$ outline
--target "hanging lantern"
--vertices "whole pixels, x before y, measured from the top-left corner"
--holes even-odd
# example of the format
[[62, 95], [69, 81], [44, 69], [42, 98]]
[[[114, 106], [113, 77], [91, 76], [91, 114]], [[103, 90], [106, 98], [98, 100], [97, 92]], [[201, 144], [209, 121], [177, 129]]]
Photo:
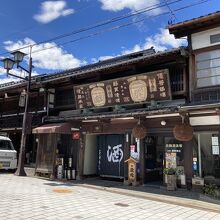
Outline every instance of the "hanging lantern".
[[132, 134], [135, 138], [142, 139], [146, 137], [147, 131], [145, 127], [145, 126], [140, 123], [140, 119], [138, 123], [132, 130]]
[[179, 125], [176, 125], [173, 130], [174, 137], [178, 140], [181, 141], [188, 141], [192, 140], [193, 136], [193, 127], [191, 125], [183, 123], [184, 124]]

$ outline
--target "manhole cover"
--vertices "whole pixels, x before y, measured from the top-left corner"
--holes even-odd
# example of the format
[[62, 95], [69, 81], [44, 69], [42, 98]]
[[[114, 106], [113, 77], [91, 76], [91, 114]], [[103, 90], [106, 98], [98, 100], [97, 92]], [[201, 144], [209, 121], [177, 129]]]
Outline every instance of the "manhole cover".
[[128, 207], [130, 205], [123, 203], [115, 203], [115, 205], [122, 207]]
[[39, 208], [46, 209], [50, 207], [47, 206], [42, 206]]
[[52, 190], [54, 191], [52, 192], [61, 193], [71, 193], [72, 191], [73, 190], [62, 188], [57, 188]]
[[73, 219], [83, 219], [85, 217], [81, 216], [73, 216]]

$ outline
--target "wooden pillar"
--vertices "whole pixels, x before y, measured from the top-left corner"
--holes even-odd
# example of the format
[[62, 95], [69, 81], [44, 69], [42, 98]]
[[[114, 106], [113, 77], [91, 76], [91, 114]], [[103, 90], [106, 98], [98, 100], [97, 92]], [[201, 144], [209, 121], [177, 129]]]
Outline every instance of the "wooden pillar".
[[[125, 136], [124, 152], [124, 161], [126, 161], [130, 156], [130, 151], [131, 135], [128, 133], [126, 133]], [[124, 181], [127, 181], [128, 179], [128, 165], [126, 162], [124, 165]]]
[[184, 166], [186, 178], [186, 181], [191, 181], [193, 173], [192, 171], [193, 157], [193, 144], [194, 144], [193, 140], [185, 142], [184, 143], [184, 150], [183, 148], [184, 154]]
[[76, 179], [78, 180], [82, 180], [84, 167], [84, 160], [85, 144], [86, 134], [81, 133], [80, 135], [80, 139], [78, 143], [77, 161], [77, 174]]
[[144, 158], [144, 142], [143, 140], [145, 139], [141, 139], [140, 142], [140, 157], [139, 161], [140, 177], [140, 184], [144, 184], [145, 173]]

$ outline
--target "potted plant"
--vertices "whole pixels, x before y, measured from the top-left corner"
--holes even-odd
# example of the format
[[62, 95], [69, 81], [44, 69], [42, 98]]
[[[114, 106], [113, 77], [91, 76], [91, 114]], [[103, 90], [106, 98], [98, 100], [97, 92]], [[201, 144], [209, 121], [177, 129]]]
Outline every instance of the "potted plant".
[[165, 168], [164, 170], [164, 174], [167, 175], [167, 190], [172, 191], [176, 190], [176, 169], [171, 167], [172, 168]]
[[184, 171], [184, 167], [180, 166], [178, 168], [177, 166], [176, 175], [177, 175], [179, 180], [180, 180], [180, 184], [181, 186], [185, 186], [186, 184], [186, 179]]

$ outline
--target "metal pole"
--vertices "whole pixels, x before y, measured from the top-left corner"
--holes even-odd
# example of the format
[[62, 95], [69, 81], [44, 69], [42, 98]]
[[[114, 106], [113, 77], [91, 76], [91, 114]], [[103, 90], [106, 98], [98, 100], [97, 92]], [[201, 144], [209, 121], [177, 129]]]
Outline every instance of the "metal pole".
[[27, 123], [28, 105], [29, 97], [31, 82], [32, 64], [32, 58], [30, 53], [29, 64], [28, 78], [27, 85], [27, 90], [25, 104], [25, 108], [23, 117], [22, 132], [21, 140], [20, 151], [19, 157], [17, 171], [16, 169], [15, 175], [20, 176], [26, 176], [25, 169], [24, 171], [25, 154], [25, 150], [27, 134]]

